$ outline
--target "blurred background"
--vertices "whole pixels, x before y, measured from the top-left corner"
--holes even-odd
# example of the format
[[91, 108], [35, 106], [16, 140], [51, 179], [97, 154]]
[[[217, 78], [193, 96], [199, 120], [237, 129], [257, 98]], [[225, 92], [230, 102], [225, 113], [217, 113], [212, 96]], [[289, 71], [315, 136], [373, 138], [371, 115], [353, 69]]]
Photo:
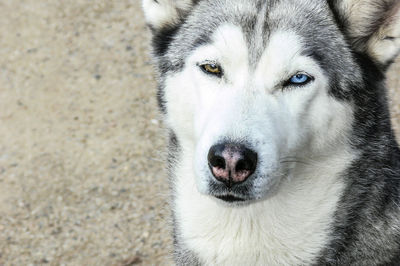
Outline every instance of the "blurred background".
[[[139, 0], [66, 0], [62, 1], [40, 0], [0, 0], [0, 265], [170, 265], [171, 240], [169, 231], [168, 188], [163, 162], [165, 139], [156, 105], [154, 75], [149, 56], [149, 33], [144, 22]], [[400, 60], [390, 70], [388, 83], [394, 124], [398, 129], [400, 124]]]

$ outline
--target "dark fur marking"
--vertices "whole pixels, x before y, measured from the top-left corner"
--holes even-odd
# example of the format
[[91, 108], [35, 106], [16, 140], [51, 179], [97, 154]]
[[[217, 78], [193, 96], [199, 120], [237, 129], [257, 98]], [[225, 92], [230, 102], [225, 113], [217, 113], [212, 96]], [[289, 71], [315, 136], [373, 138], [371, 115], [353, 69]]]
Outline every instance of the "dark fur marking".
[[161, 84], [158, 85], [157, 94], [157, 101], [159, 109], [161, 113], [166, 114], [166, 102], [164, 98], [164, 91]]
[[346, 24], [344, 20], [343, 16], [340, 15], [337, 11], [336, 7], [335, 7], [337, 4], [337, 0], [327, 0], [328, 4], [331, 11], [334, 19], [336, 23], [341, 31], [341, 32], [345, 33], [346, 31]]
[[162, 29], [155, 31], [153, 28], [153, 34], [152, 45], [154, 53], [158, 56], [163, 56], [168, 49], [168, 48], [171, 42], [179, 29], [181, 24], [178, 25], [170, 26], [163, 27]]

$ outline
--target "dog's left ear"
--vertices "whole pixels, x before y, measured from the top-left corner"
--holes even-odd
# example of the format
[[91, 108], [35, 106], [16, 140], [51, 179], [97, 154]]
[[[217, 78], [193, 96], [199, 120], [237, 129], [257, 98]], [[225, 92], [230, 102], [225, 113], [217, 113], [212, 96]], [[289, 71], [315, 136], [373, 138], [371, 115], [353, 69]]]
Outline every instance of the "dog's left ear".
[[352, 45], [357, 51], [369, 54], [374, 60], [384, 66], [388, 66], [396, 57], [400, 51], [400, 0], [328, 0], [332, 7], [345, 33], [349, 39]]

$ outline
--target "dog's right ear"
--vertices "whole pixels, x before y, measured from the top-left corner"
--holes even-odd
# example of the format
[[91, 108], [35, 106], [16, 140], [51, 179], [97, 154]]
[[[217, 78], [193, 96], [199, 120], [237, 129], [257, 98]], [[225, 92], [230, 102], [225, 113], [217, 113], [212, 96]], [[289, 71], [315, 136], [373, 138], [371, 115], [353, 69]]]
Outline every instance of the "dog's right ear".
[[167, 28], [172, 28], [180, 23], [187, 15], [190, 11], [193, 6], [199, 0], [142, 0], [143, 8], [146, 20], [152, 30], [157, 32], [158, 31]]

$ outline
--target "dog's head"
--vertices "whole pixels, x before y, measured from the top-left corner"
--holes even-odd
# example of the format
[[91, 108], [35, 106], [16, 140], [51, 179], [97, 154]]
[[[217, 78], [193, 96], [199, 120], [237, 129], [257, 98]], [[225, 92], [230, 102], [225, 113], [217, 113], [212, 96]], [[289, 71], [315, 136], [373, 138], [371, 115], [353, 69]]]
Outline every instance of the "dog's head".
[[252, 1], [204, 0], [144, 0], [143, 5], [147, 20], [153, 33], [153, 52], [159, 74], [159, 103], [168, 125], [180, 144], [180, 156], [192, 160], [198, 191], [228, 201], [244, 201], [261, 199], [278, 191], [281, 180], [295, 174], [296, 166], [311, 158], [328, 158], [333, 154], [345, 151], [348, 147], [348, 136], [353, 126], [354, 97], [362, 92], [356, 90], [362, 86], [364, 73], [357, 58], [361, 57], [371, 63], [378, 72], [386, 68], [400, 50], [400, 5], [398, 0], [335, 0], [323, 1], [301, 0]]

